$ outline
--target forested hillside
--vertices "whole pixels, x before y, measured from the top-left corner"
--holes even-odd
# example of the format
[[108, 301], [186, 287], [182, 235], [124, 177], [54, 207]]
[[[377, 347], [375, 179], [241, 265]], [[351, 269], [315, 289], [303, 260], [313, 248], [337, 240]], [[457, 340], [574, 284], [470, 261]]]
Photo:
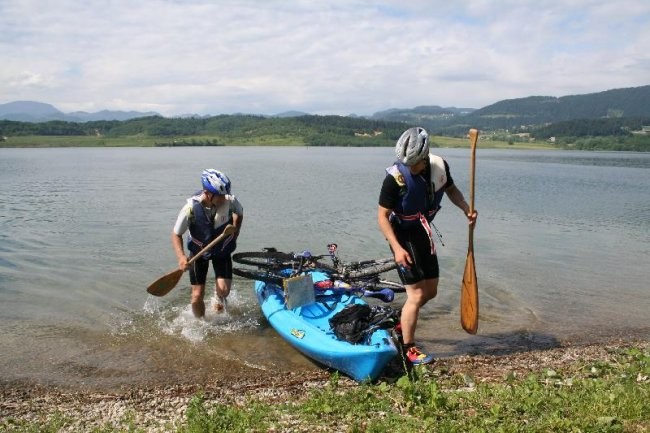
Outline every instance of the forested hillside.
[[[208, 118], [165, 118], [157, 116], [121, 121], [97, 121], [81, 123], [54, 121], [39, 123], [0, 121], [0, 135], [7, 137], [31, 135], [46, 136], [100, 136], [110, 138], [141, 135], [159, 137], [164, 145], [174, 145], [174, 139], [198, 136], [203, 137], [214, 137], [218, 141], [210, 140], [210, 145], [249, 141], [253, 142], [262, 137], [284, 138], [307, 145], [322, 146], [392, 146], [406, 127], [403, 123], [337, 116], [305, 116], [286, 118], [273, 118], [249, 115], [222, 115]], [[188, 140], [178, 140], [178, 143], [187, 144]]]
[[371, 118], [340, 116], [325, 116], [303, 115], [292, 117], [272, 117], [246, 114], [171, 118], [155, 116], [124, 120], [77, 122], [57, 121], [39, 122], [0, 121], [0, 141], [11, 141], [11, 137], [39, 136], [43, 137], [93, 137], [93, 145], [103, 145], [98, 139], [128, 138], [127, 143], [135, 143], [134, 138], [149, 140], [142, 145], [174, 146], [199, 145], [263, 145], [284, 144], [322, 146], [392, 146], [406, 127], [417, 125], [425, 127], [432, 135], [465, 138], [470, 127], [481, 129], [483, 140], [494, 140], [512, 144], [516, 142], [546, 142], [558, 147], [585, 149], [650, 151], [650, 85], [636, 88], [618, 89], [593, 94], [559, 97], [536, 96], [502, 101], [478, 110], [429, 106], [422, 106], [411, 109], [394, 109], [376, 113]]
[[469, 127], [475, 127], [484, 130], [508, 130], [523, 131], [530, 128], [554, 123], [582, 119], [639, 118], [650, 117], [650, 85], [632, 88], [615, 89], [597, 93], [559, 97], [543, 96], [532, 96], [524, 98], [503, 100], [477, 110], [459, 109], [442, 109], [438, 107], [419, 107], [409, 110], [389, 110], [373, 114], [373, 119], [390, 119], [421, 125], [438, 135], [463, 136]]
[[526, 98], [507, 100], [482, 108], [467, 116], [480, 126], [489, 125], [493, 128], [497, 127], [506, 128], [518, 127], [522, 125], [536, 125], [580, 119], [594, 119], [632, 117], [650, 117], [650, 86], [609, 90], [604, 92], [581, 95], [564, 96], [558, 98], [542, 96], [534, 96]]

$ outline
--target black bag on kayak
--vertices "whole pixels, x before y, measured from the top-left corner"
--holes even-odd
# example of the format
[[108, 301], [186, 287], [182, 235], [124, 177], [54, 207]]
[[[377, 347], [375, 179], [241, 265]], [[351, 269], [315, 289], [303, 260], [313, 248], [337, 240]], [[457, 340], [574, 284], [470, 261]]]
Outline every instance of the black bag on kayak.
[[372, 306], [365, 304], [352, 304], [346, 306], [329, 320], [330, 326], [337, 338], [356, 344], [360, 342], [367, 336], [378, 329], [386, 329], [394, 327], [399, 321], [398, 313], [390, 307]]
[[363, 338], [364, 332], [368, 327], [369, 323], [369, 318], [371, 310], [370, 306], [366, 304], [350, 304], [345, 307], [335, 315], [329, 319], [330, 326], [335, 334], [338, 338], [353, 343], [358, 343]]

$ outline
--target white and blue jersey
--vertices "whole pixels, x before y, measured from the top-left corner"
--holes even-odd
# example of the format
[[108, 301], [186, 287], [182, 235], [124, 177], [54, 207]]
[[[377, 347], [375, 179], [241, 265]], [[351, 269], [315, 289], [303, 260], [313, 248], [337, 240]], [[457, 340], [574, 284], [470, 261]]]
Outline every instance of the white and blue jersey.
[[[188, 229], [190, 234], [187, 243], [188, 248], [192, 254], [196, 254], [213, 239], [220, 235], [228, 224], [232, 223], [234, 214], [243, 215], [243, 207], [234, 195], [227, 195], [224, 203], [217, 207], [206, 207], [201, 202], [199, 194], [188, 199], [179, 214], [173, 232], [181, 237]], [[236, 247], [235, 237], [232, 235], [206, 254], [204, 258], [215, 257], [224, 257], [229, 255]]]

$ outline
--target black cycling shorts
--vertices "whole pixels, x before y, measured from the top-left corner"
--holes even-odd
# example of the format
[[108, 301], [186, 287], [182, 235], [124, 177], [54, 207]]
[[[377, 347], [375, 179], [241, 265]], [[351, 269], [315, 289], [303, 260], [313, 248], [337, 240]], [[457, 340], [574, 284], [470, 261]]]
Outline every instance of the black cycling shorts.
[[402, 232], [398, 231], [396, 234], [400, 244], [409, 254], [413, 262], [410, 268], [398, 267], [398, 273], [403, 284], [408, 285], [414, 284], [426, 279], [434, 279], [439, 278], [439, 265], [436, 253], [431, 254], [431, 245], [430, 240], [425, 231], [416, 229]]
[[197, 260], [190, 266], [189, 271], [190, 281], [192, 285], [204, 285], [206, 282], [209, 263], [212, 262], [212, 266], [215, 274], [215, 278], [232, 279], [232, 259], [230, 255], [223, 258], [199, 259]]

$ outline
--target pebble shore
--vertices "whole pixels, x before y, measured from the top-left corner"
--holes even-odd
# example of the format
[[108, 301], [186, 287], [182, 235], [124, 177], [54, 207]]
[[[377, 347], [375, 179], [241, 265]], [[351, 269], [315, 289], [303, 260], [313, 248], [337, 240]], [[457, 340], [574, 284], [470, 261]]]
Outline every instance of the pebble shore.
[[[252, 400], [274, 403], [296, 401], [308, 395], [311, 390], [322, 388], [329, 382], [331, 373], [324, 370], [306, 374], [294, 373], [276, 377], [262, 375], [234, 380], [217, 380], [201, 384], [141, 386], [109, 392], [99, 392], [95, 390], [72, 389], [24, 383], [0, 383], [0, 431], [23, 422], [42, 422], [62, 415], [75, 421], [65, 427], [65, 432], [92, 431], [108, 424], [128, 430], [130, 425], [149, 432], [172, 431], [183, 423], [188, 404], [195, 395], [201, 394], [206, 402], [215, 402], [231, 405], [242, 405]], [[614, 351], [634, 346], [648, 350], [649, 342], [611, 342], [603, 345], [572, 346], [494, 356], [486, 355], [470, 355], [438, 360], [429, 367], [441, 376], [457, 376], [470, 377], [475, 383], [503, 381], [510, 374], [523, 375], [548, 369], [564, 369], [594, 361], [606, 361], [611, 358]], [[356, 382], [341, 376], [337, 385], [342, 389], [359, 386]]]

